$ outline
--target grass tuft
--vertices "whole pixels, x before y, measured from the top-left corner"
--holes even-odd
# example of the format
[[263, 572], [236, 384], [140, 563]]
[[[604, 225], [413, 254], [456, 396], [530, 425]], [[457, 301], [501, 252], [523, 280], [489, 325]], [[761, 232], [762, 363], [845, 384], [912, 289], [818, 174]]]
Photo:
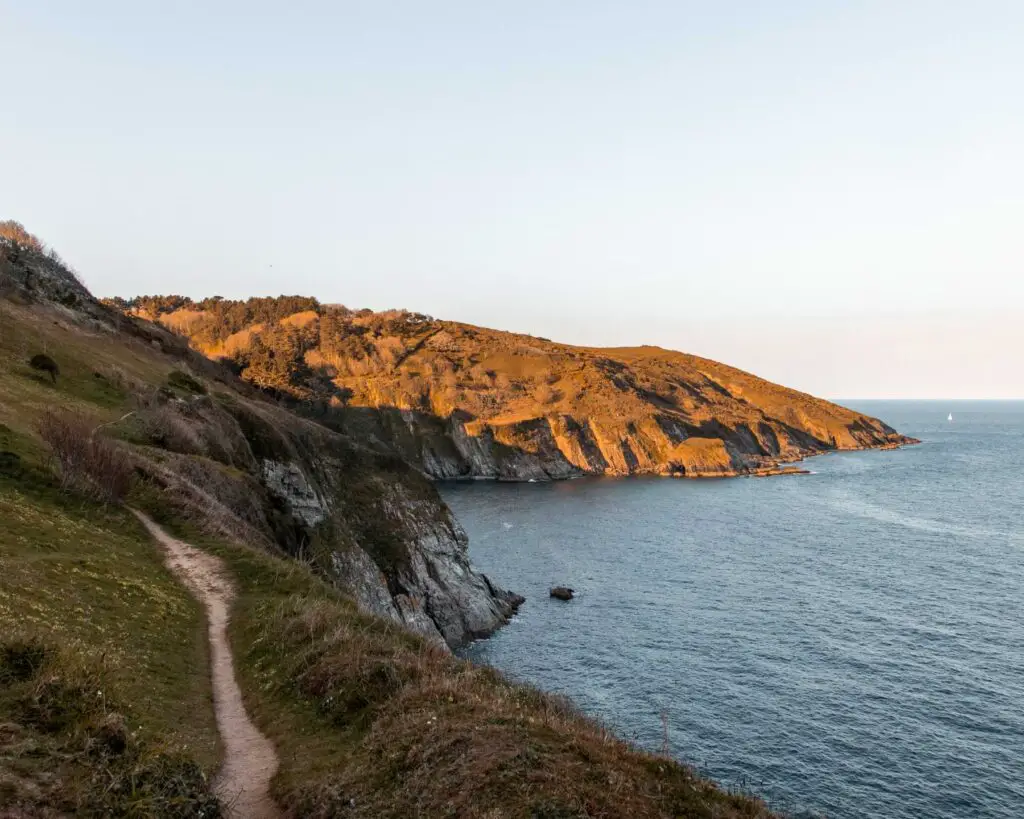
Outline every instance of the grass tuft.
[[18, 682], [22, 682], [35, 678], [52, 652], [50, 647], [37, 637], [21, 637], [12, 639], [0, 645], [0, 684], [6, 685]]
[[36, 815], [36, 811], [57, 809], [81, 816], [188, 816], [219, 817], [223, 811], [202, 768], [182, 748], [156, 743], [139, 732], [129, 731], [130, 718], [107, 692], [109, 680], [102, 667], [60, 650], [37, 636], [19, 635], [0, 643], [0, 714], [4, 720], [0, 738], [0, 795], [16, 815]]

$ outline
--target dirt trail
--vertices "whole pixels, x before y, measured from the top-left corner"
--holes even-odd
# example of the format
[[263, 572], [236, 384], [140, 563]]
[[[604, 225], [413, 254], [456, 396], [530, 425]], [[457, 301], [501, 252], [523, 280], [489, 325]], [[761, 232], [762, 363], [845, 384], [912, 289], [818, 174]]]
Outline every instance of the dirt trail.
[[216, 719], [224, 751], [223, 763], [215, 781], [216, 792], [228, 808], [228, 815], [237, 819], [277, 819], [282, 815], [269, 795], [269, 783], [279, 764], [273, 745], [253, 724], [245, 711], [240, 689], [235, 678], [232, 655], [226, 632], [229, 615], [229, 605], [234, 593], [225, 566], [220, 559], [174, 538], [141, 512], [132, 510], [166, 552], [168, 566], [204, 605], [208, 616], [213, 690]]

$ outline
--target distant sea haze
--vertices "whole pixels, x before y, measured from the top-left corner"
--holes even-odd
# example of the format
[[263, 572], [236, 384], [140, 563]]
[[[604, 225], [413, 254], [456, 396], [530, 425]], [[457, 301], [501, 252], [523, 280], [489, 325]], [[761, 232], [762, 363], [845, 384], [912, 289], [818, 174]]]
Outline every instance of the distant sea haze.
[[[688, 481], [665, 478], [587, 479], [550, 484], [446, 484], [444, 495], [469, 533], [474, 564], [528, 598], [518, 617], [495, 637], [472, 645], [466, 654], [549, 690], [561, 691], [644, 746], [660, 749], [665, 713], [671, 751], [721, 782], [750, 789], [787, 812], [836, 818], [1016, 819], [1024, 814], [1024, 484], [1024, 402], [844, 401], [846, 405], [881, 419], [924, 443], [900, 450], [836, 453], [806, 460], [811, 475], [783, 478]], [[578, 597], [569, 603], [548, 599], [550, 585], [571, 585]]]

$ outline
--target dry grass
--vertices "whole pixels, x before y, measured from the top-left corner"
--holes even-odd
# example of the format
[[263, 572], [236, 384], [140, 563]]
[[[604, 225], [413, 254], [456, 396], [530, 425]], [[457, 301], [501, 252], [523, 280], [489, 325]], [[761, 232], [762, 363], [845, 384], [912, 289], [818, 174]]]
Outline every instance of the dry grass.
[[283, 766], [274, 782], [274, 795], [293, 817], [478, 817], [490, 819], [541, 817], [769, 817], [760, 801], [724, 792], [671, 759], [640, 751], [578, 713], [569, 702], [508, 681], [494, 670], [461, 661], [384, 621], [361, 614], [352, 603], [311, 575], [306, 567], [184, 529], [156, 497], [148, 509], [178, 533], [223, 557], [234, 572], [239, 591], [231, 634], [248, 710], [278, 747]]
[[203, 311], [197, 310], [181, 309], [172, 313], [165, 314], [158, 317], [147, 315], [146, 318], [157, 320], [169, 329], [187, 336], [201, 325], [206, 315]]
[[0, 643], [0, 714], [5, 718], [0, 730], [0, 800], [5, 816], [45, 816], [67, 814], [86, 817], [150, 817], [165, 816], [220, 817], [221, 807], [202, 768], [181, 747], [159, 744], [132, 727], [131, 715], [113, 699], [104, 669], [38, 638], [7, 636]]
[[492, 670], [462, 662], [428, 646], [404, 640], [329, 599], [295, 595], [261, 614], [259, 649], [278, 666], [279, 683], [315, 706], [318, 719], [348, 733], [353, 745], [347, 764], [328, 780], [302, 783], [286, 794], [298, 815], [327, 818], [346, 808], [352, 816], [567, 817], [752, 817], [769, 815], [761, 803], [744, 797], [727, 795], [673, 761], [638, 751], [579, 714], [569, 702], [511, 683]]
[[83, 413], [60, 409], [47, 409], [37, 421], [37, 431], [59, 465], [60, 484], [62, 489], [72, 489], [103, 502], [116, 503], [121, 501], [129, 489], [132, 472], [131, 460], [126, 451], [113, 442], [97, 434], [97, 422]]

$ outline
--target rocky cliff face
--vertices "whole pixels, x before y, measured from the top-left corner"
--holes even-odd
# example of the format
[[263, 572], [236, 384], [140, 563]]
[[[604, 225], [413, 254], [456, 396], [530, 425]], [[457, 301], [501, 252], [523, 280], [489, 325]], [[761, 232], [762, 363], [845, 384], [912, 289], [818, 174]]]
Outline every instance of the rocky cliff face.
[[402, 311], [376, 313], [323, 306], [299, 297], [243, 302], [192, 302], [175, 297], [157, 297], [121, 307], [150, 316], [188, 337], [193, 346], [209, 355], [229, 359], [247, 379], [320, 407], [332, 427], [359, 438], [383, 441], [432, 478], [492, 478], [508, 480], [548, 480], [587, 474], [656, 474], [691, 477], [771, 474], [806, 456], [832, 450], [898, 446], [914, 442], [880, 421], [710, 360], [654, 347], [604, 349], [574, 347], [531, 337], [443, 321]]
[[243, 541], [280, 549], [315, 566], [367, 611], [389, 619], [440, 644], [455, 647], [496, 630], [512, 615], [523, 599], [500, 588], [470, 566], [467, 537], [429, 482], [393, 454], [360, 446], [347, 437], [267, 403], [216, 390], [210, 395], [185, 397], [163, 393], [157, 404], [141, 408], [133, 419], [138, 437], [165, 450], [158, 457], [142, 459], [139, 466], [189, 513], [202, 516], [222, 532]]
[[466, 536], [430, 482], [379, 441], [369, 446], [282, 408], [223, 368], [189, 349], [182, 339], [161, 327], [101, 305], [57, 259], [19, 247], [14, 254], [0, 254], [0, 295], [5, 296], [4, 321], [29, 336], [32, 323], [57, 321], [67, 332], [87, 340], [91, 348], [116, 350], [111, 359], [128, 354], [141, 372], [162, 373], [155, 382], [124, 378], [124, 405], [115, 411], [122, 419], [105, 430], [126, 440], [140, 475], [168, 502], [202, 526], [256, 547], [283, 551], [314, 566], [367, 611], [389, 619], [441, 645], [455, 646], [488, 634], [505, 623], [523, 599], [498, 587], [469, 564]]

